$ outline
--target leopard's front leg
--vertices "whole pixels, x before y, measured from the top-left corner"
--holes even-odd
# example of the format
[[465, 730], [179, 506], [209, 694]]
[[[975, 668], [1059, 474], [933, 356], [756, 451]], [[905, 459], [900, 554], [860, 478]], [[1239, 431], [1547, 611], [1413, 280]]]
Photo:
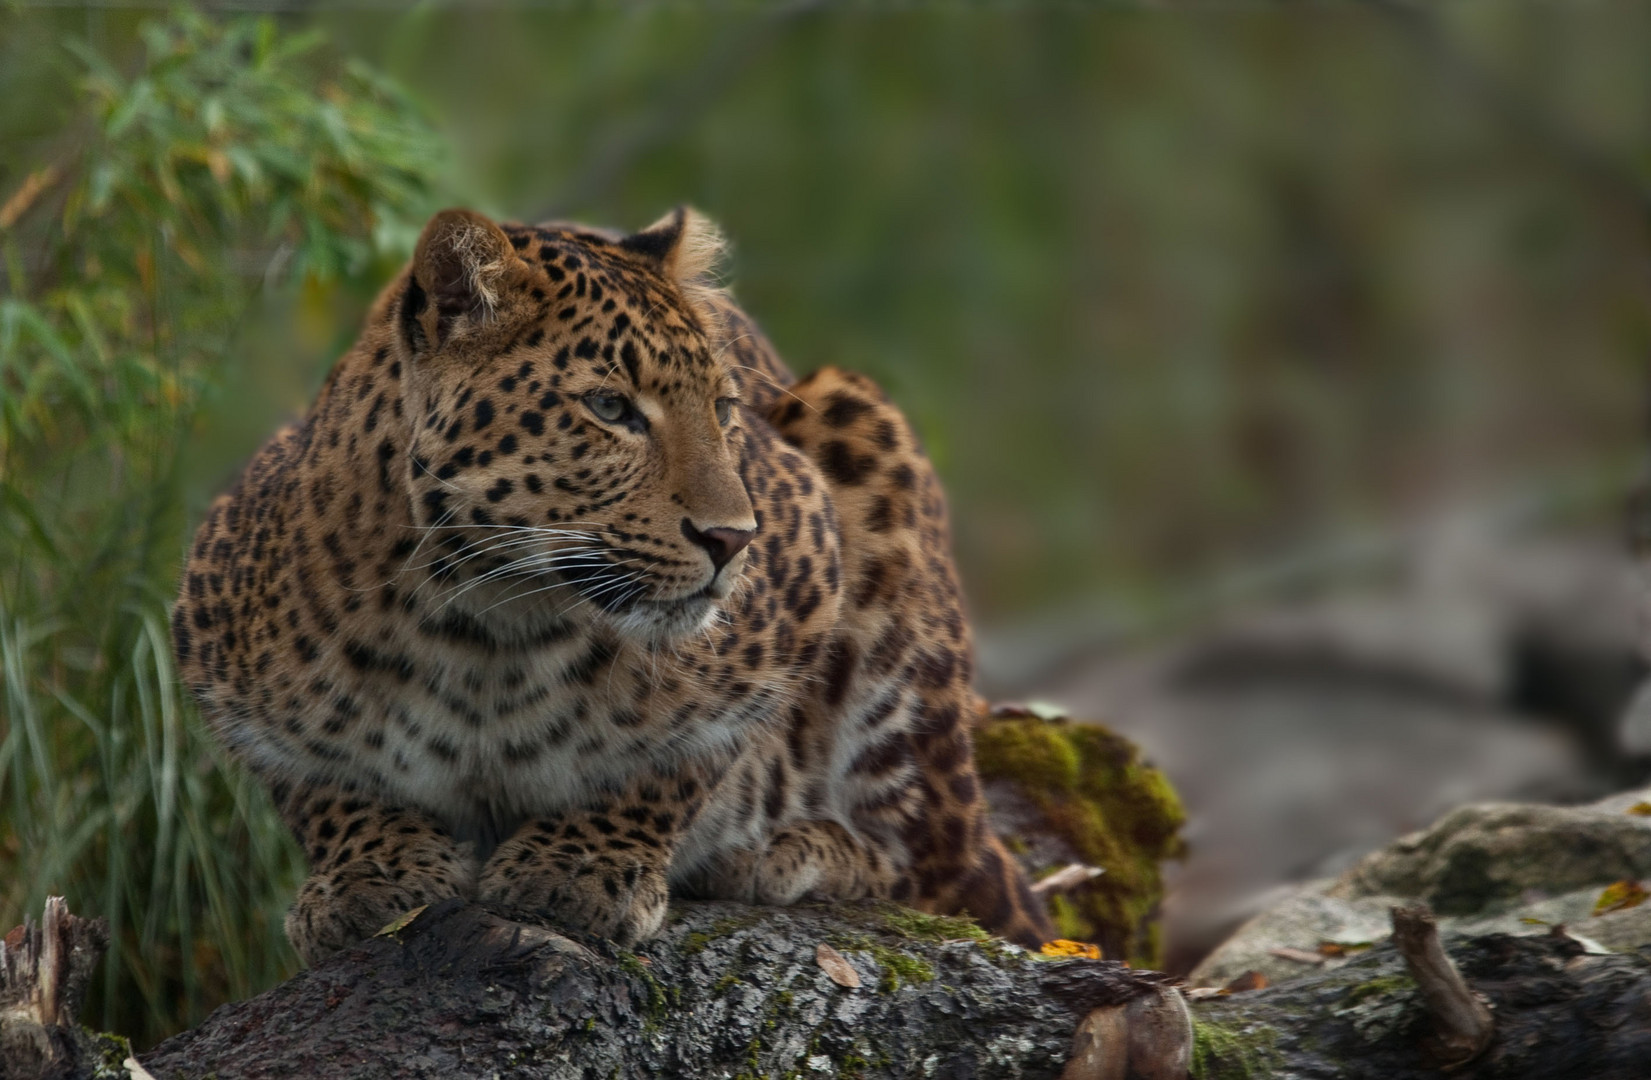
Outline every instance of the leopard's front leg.
[[455, 896], [468, 897], [473, 894], [476, 868], [468, 846], [457, 842], [429, 817], [416, 811], [386, 805], [359, 792], [330, 784], [277, 784], [273, 791], [280, 815], [304, 848], [311, 870], [285, 920], [286, 933], [303, 960], [312, 967], [330, 954], [369, 936], [409, 909]]
[[695, 768], [668, 774], [653, 774], [630, 783], [623, 791], [557, 815], [529, 820], [496, 850], [483, 866], [479, 883], [479, 898], [521, 918], [541, 919], [559, 927], [605, 937], [627, 947], [655, 935], [664, 921], [668, 897], [667, 874], [676, 841], [693, 819], [707, 794], [707, 773]]

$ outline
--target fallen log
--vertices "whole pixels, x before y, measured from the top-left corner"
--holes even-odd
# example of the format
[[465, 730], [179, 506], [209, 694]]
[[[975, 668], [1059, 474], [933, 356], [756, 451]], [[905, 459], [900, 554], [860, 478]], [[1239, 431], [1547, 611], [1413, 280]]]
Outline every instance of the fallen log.
[[163, 1043], [141, 1059], [155, 1077], [428, 1077], [479, 1076], [557, 1078], [857, 1076], [862, 1077], [1177, 1078], [1186, 1075], [1192, 1028], [1173, 978], [1101, 960], [1037, 958], [989, 937], [970, 922], [927, 916], [886, 904], [764, 909], [718, 903], [680, 905], [662, 935], [632, 953], [523, 925], [455, 901], [437, 906], [250, 1001], [221, 1007], [200, 1026]]
[[[454, 901], [432, 907], [251, 1000], [227, 1006], [121, 1069], [118, 1039], [93, 1037], [73, 1025], [73, 1005], [98, 950], [96, 922], [75, 919], [57, 904], [43, 923], [7, 935], [0, 1077], [80, 1078], [98, 1075], [173, 1077], [502, 1077], [585, 1078], [1044, 1077], [1065, 1080], [1165, 1080], [1264, 1077], [1420, 1080], [1449, 1075], [1474, 1080], [1644, 1080], [1651, 1057], [1651, 949], [1605, 955], [1565, 933], [1440, 937], [1422, 913], [1395, 913], [1403, 933], [1338, 967], [1246, 993], [1193, 990], [1190, 1012], [1173, 978], [1104, 961], [1038, 958], [990, 938], [966, 921], [926, 916], [885, 904], [767, 909], [728, 904], [681, 904], [662, 936], [633, 953], [574, 939]], [[50, 926], [70, 950], [47, 953]], [[26, 1004], [49, 999], [59, 1003], [46, 1011]]]
[[1395, 938], [1332, 970], [1312, 972], [1271, 987], [1223, 996], [1191, 990], [1195, 1032], [1193, 1074], [1202, 1077], [1288, 1076], [1308, 1080], [1432, 1080], [1443, 1075], [1474, 1080], [1642, 1080], [1651, 1073], [1651, 949], [1599, 955], [1558, 927], [1548, 934], [1440, 938], [1426, 913], [1394, 909]]

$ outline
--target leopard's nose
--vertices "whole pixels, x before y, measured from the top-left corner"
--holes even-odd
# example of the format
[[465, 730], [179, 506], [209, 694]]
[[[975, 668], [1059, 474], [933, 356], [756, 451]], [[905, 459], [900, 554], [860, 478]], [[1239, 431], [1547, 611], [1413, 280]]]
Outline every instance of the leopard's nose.
[[684, 517], [681, 523], [682, 532], [687, 539], [704, 549], [708, 554], [716, 571], [719, 571], [754, 539], [755, 531], [722, 527], [715, 527], [703, 530], [697, 529], [688, 518]]

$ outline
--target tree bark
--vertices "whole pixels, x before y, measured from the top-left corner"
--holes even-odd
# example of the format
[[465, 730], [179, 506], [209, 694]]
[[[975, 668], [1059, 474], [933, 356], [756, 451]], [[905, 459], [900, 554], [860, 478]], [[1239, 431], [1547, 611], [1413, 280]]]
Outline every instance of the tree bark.
[[[455, 901], [429, 908], [400, 930], [380, 935], [249, 1001], [220, 1008], [200, 1027], [168, 1040], [141, 1059], [154, 1076], [281, 1077], [532, 1077], [536, 1078], [779, 1077], [1176, 1077], [1184, 1075], [1192, 1037], [1186, 1009], [1171, 978], [1100, 960], [1040, 960], [988, 937], [965, 921], [929, 917], [881, 904], [761, 909], [721, 903], [682, 904], [662, 935], [631, 953], [515, 923]], [[854, 969], [844, 974], [830, 949]]]
[[[1487, 999], [1495, 1026], [1485, 1051], [1452, 1069], [1439, 1041], [1440, 1008], [1428, 1005], [1429, 987], [1418, 985], [1399, 950], [1389, 941], [1335, 970], [1315, 972], [1273, 987], [1192, 1002], [1195, 1025], [1194, 1076], [1212, 1077], [1290, 1076], [1296, 1080], [1434, 1080], [1443, 1075], [1470, 1080], [1642, 1080], [1651, 1074], [1651, 950], [1595, 956], [1561, 930], [1548, 935], [1447, 937], [1442, 944], [1470, 990]], [[1436, 964], [1423, 964], [1423, 972], [1439, 970]]]
[[[1389, 941], [1334, 970], [1319, 970], [1275, 987], [1217, 997], [1195, 990], [1190, 1014], [1172, 978], [1103, 961], [1039, 959], [989, 938], [970, 924], [876, 904], [767, 909], [728, 904], [683, 904], [661, 936], [633, 954], [600, 942], [586, 944], [454, 901], [438, 905], [249, 1001], [229, 1005], [141, 1058], [154, 1077], [502, 1077], [569, 1078], [1044, 1077], [1065, 1080], [1163, 1080], [1287, 1076], [1304, 1080], [1421, 1080], [1449, 1074], [1472, 1080], [1644, 1080], [1651, 1062], [1651, 949], [1598, 956], [1561, 929], [1539, 936], [1433, 937], [1424, 920], [1411, 920], [1410, 961]], [[18, 928], [0, 949], [0, 1078], [123, 1075], [121, 1040], [94, 1038], [74, 1025], [74, 1005], [102, 947], [97, 920], [77, 920], [57, 903], [41, 926]], [[1488, 1003], [1494, 1029], [1483, 1052], [1453, 1069], [1440, 1057], [1440, 1021], [1467, 994]]]

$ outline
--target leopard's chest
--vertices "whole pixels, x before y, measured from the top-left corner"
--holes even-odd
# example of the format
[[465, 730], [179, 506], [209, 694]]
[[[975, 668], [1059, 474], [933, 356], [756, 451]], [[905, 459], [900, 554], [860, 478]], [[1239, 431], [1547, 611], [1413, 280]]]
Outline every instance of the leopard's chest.
[[517, 821], [575, 806], [649, 769], [670, 769], [690, 759], [727, 750], [754, 725], [769, 719], [780, 703], [733, 700], [720, 693], [707, 667], [660, 656], [599, 636], [577, 635], [532, 649], [493, 651], [449, 647], [428, 649], [415, 662], [415, 673], [380, 699], [380, 770], [387, 795], [430, 812], [459, 834], [486, 842], [508, 832]]

